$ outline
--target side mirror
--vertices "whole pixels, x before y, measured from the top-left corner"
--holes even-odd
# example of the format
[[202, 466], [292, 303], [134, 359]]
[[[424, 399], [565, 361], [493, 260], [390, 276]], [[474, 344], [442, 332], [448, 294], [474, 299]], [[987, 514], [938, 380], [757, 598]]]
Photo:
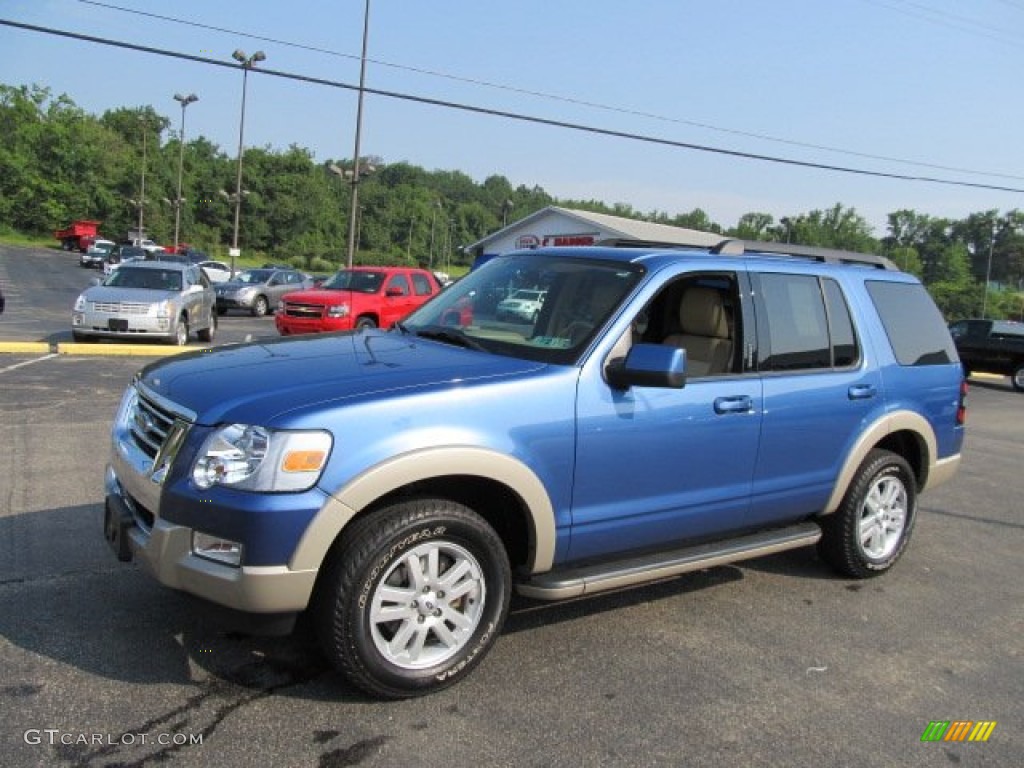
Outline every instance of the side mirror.
[[608, 363], [605, 370], [607, 380], [612, 387], [622, 390], [635, 386], [640, 386], [677, 389], [685, 386], [686, 376], [686, 353], [684, 349], [665, 345], [640, 343], [632, 346], [625, 358], [615, 358]]

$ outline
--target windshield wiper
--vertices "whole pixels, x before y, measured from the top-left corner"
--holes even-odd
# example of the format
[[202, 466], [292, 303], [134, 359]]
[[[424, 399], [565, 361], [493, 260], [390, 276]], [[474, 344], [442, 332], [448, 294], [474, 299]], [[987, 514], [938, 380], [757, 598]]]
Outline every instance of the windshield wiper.
[[420, 329], [415, 332], [417, 336], [428, 339], [435, 340], [483, 352], [489, 351], [474, 339], [470, 337], [458, 328], [435, 325], [431, 325]]
[[403, 335], [409, 335], [410, 331], [401, 321], [394, 322], [392, 327], [396, 329]]

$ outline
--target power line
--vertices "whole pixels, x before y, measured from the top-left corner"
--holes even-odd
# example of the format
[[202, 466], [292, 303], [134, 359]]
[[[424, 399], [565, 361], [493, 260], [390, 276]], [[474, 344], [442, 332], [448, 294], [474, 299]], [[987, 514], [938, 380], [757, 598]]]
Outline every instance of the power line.
[[[369, 57], [368, 62], [384, 67], [548, 100], [668, 123], [688, 126], [710, 131], [802, 148], [903, 165], [984, 177], [1024, 180], [1024, 176], [992, 171], [983, 171], [857, 151], [737, 129], [719, 126], [706, 122], [670, 117], [650, 112], [622, 107], [472, 78], [429, 69], [399, 64]], [[166, 15], [128, 8], [97, 0], [75, 0], [80, 3], [201, 29], [218, 32], [345, 59], [360, 60], [360, 56], [324, 48], [231, 29]]]
[[864, 0], [872, 4], [938, 25], [943, 26], [983, 37], [1015, 47], [1024, 47], [1024, 40], [1012, 38], [1006, 35], [1004, 31], [986, 25], [966, 17], [932, 8], [928, 6], [908, 0]]
[[[1024, 193], [1024, 188], [1020, 188], [925, 176], [917, 176], [806, 161], [710, 146], [523, 114], [410, 94], [367, 87], [362, 91], [381, 97], [548, 126], [659, 145], [763, 162], [871, 177], [920, 182], [1015, 193]], [[214, 66], [236, 69], [237, 65], [231, 62], [147, 46], [7, 20], [0, 19], [1, 25], [172, 58], [208, 64]], [[252, 73], [354, 91], [360, 90], [358, 86], [331, 80], [261, 67]]]

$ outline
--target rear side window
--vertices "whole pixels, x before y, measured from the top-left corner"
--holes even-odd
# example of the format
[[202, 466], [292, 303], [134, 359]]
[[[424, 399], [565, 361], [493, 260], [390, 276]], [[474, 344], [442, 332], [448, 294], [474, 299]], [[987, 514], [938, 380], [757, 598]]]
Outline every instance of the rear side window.
[[417, 296], [430, 295], [432, 292], [430, 282], [426, 275], [419, 273], [412, 273], [412, 277], [415, 293]]
[[958, 359], [951, 336], [939, 311], [923, 286], [915, 283], [897, 283], [877, 281], [867, 281], [866, 286], [884, 327], [897, 361], [904, 366], [940, 365], [951, 363]]
[[859, 349], [850, 313], [840, 287], [835, 281], [811, 275], [766, 273], [757, 275], [760, 316], [758, 325], [761, 344], [759, 371], [791, 371], [853, 366], [859, 359]]

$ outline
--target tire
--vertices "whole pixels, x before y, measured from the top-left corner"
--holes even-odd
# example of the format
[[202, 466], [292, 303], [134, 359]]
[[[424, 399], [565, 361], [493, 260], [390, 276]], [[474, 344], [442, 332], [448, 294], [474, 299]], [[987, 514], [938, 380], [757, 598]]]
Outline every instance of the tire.
[[267, 298], [263, 296], [257, 296], [251, 310], [253, 316], [258, 317], [263, 317], [268, 313], [269, 305]]
[[209, 318], [209, 323], [207, 327], [199, 330], [196, 335], [200, 341], [205, 343], [209, 343], [213, 341], [215, 336], [218, 322], [217, 317], [217, 311], [211, 310]]
[[360, 330], [376, 328], [377, 324], [373, 318], [368, 316], [361, 316], [356, 321], [355, 326], [355, 330]]
[[[319, 583], [315, 609], [324, 653], [352, 684], [377, 698], [398, 699], [433, 693], [458, 682], [480, 662], [496, 640], [508, 612], [511, 587], [510, 567], [502, 542], [492, 528], [472, 510], [453, 502], [435, 499], [417, 499], [382, 508], [355, 522], [334, 548]], [[409, 564], [417, 562], [423, 569], [414, 571]]]
[[187, 320], [184, 316], [180, 317], [172, 335], [169, 339], [169, 343], [176, 346], [184, 346], [188, 343], [189, 331]]
[[901, 457], [889, 451], [874, 449], [864, 460], [838, 509], [822, 519], [823, 534], [818, 544], [819, 555], [840, 574], [855, 578], [866, 578], [878, 575], [890, 569], [900, 557], [908, 544], [916, 518], [917, 498], [915, 477], [909, 464]]
[[1020, 392], [1024, 392], [1024, 362], [1020, 362], [1016, 366], [1011, 375], [1011, 382], [1014, 388], [1015, 389]]

